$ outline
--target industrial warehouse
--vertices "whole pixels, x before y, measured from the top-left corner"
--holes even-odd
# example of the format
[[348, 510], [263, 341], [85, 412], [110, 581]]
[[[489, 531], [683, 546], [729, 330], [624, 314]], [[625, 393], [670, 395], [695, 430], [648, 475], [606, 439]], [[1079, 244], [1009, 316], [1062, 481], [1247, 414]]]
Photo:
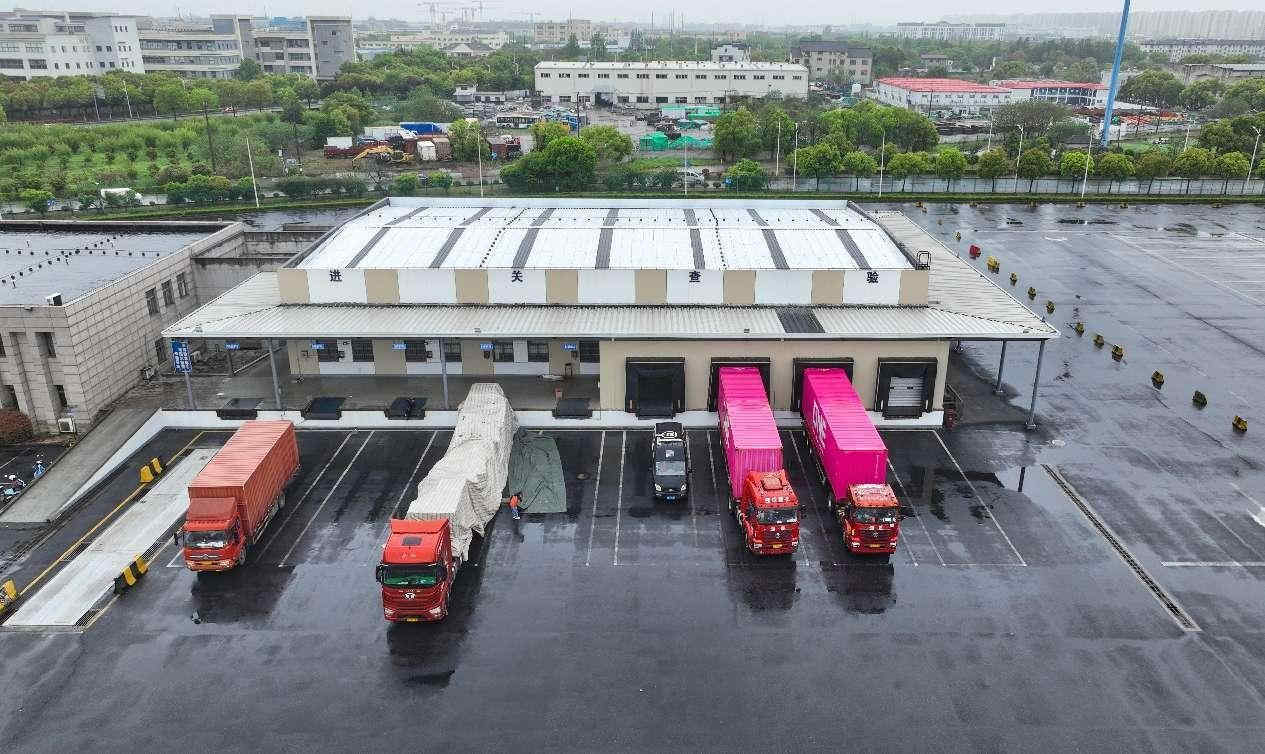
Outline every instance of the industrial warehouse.
[[759, 367], [776, 411], [798, 408], [802, 369], [811, 366], [842, 366], [878, 422], [937, 424], [942, 416], [949, 348], [957, 340], [1031, 341], [1042, 345], [1058, 333], [986, 275], [970, 266], [898, 212], [870, 216], [853, 204], [827, 201], [793, 201], [384, 198], [272, 272], [260, 273], [163, 331], [166, 338], [234, 341], [259, 338], [285, 341], [290, 376], [371, 376], [427, 384], [457, 376], [535, 383], [551, 396], [596, 395], [598, 412], [624, 412], [644, 418], [714, 410], [717, 373], [722, 364]]

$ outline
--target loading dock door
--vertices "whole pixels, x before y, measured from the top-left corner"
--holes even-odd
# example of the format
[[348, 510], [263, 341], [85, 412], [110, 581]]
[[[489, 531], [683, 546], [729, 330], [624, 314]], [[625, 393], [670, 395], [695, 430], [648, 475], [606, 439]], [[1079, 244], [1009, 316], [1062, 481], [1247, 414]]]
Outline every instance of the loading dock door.
[[881, 411], [886, 418], [905, 418], [918, 417], [931, 410], [936, 373], [936, 361], [929, 360], [890, 361], [880, 360], [875, 409]]
[[816, 358], [796, 358], [792, 360], [793, 370], [792, 395], [791, 410], [800, 412], [802, 397], [803, 375], [805, 368], [839, 368], [843, 369], [849, 380], [853, 380], [853, 372], [854, 364], [851, 358], [828, 359]]
[[685, 363], [683, 359], [627, 359], [626, 364], [625, 410], [642, 418], [668, 418], [684, 410]]
[[707, 410], [715, 412], [718, 386], [719, 369], [723, 367], [753, 367], [759, 370], [766, 395], [772, 406], [772, 397], [770, 389], [770, 359], [766, 357], [714, 357], [710, 365], [710, 375]]

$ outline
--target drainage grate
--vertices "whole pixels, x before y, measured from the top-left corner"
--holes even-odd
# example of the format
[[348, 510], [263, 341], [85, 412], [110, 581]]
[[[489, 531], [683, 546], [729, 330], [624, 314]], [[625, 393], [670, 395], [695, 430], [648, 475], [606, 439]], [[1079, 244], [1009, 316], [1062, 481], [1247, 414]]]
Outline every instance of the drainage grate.
[[1122, 559], [1165, 608], [1183, 630], [1195, 632], [1202, 630], [1190, 615], [1170, 597], [1128, 550], [1083, 498], [1062, 475], [1057, 469], [1047, 464], [1041, 465], [1068, 497], [1106, 540]]

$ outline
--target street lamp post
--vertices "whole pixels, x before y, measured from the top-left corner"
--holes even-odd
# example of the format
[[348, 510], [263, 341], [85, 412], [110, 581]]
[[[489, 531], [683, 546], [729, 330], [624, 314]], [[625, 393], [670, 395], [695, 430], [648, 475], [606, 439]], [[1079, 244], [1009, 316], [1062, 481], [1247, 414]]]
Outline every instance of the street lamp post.
[[1092, 153], [1093, 131], [1092, 123], [1087, 127], [1087, 147], [1085, 155], [1085, 166], [1080, 198], [1083, 201], [1085, 197], [1088, 175], [1089, 166]]
[[1260, 127], [1250, 126], [1256, 132], [1256, 137], [1245, 182], [1245, 186], [1250, 180], [1255, 167], [1255, 161], [1261, 136], [1261, 131]]
[[[878, 198], [881, 199], [884, 176], [885, 158], [885, 130], [880, 124], [879, 126], [881, 133], [880, 161], [879, 170], [880, 178], [878, 188]], [[904, 181], [902, 181], [902, 191], [904, 187]]]
[[797, 169], [798, 147], [798, 131], [800, 123], [796, 121], [794, 131], [794, 143], [795, 147], [792, 154], [793, 160], [793, 183], [792, 190], [797, 192]]
[[777, 131], [775, 153], [775, 176], [780, 177], [780, 137], [781, 123], [780, 119], [777, 123]]
[[1018, 175], [1019, 165], [1022, 155], [1022, 150], [1024, 135], [1024, 129], [1022, 125], [1018, 125], [1020, 136], [1017, 155], [1014, 181], [1015, 191], [1017, 194], [1018, 184]]

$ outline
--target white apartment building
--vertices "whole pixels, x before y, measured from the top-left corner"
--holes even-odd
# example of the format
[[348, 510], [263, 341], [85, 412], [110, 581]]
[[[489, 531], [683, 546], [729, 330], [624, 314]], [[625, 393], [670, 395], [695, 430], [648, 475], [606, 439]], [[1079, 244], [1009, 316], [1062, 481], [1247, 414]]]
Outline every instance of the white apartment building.
[[235, 35], [218, 33], [212, 28], [188, 28], [166, 27], [141, 29], [139, 35], [144, 65], [146, 72], [165, 71], [186, 78], [231, 78], [242, 62], [241, 44]]
[[932, 118], [967, 117], [987, 116], [998, 106], [1017, 100], [1016, 92], [1006, 88], [982, 85], [955, 79], [884, 77], [876, 81], [872, 98], [881, 103], [920, 112]]
[[711, 54], [712, 62], [719, 63], [731, 63], [750, 62], [749, 46], [744, 43], [729, 43], [718, 46], [712, 49]]
[[254, 59], [266, 73], [295, 73], [309, 76], [317, 80], [333, 80], [344, 62], [354, 61], [356, 57], [350, 16], [311, 16], [304, 18], [258, 18], [247, 16], [212, 16], [213, 28], [215, 32], [234, 36], [239, 42], [243, 58]]
[[135, 17], [106, 14], [18, 10], [0, 13], [0, 76], [25, 79], [74, 75], [95, 75], [114, 70], [144, 72]]
[[1007, 80], [990, 80], [990, 86], [1011, 90], [1013, 101], [1023, 101], [1033, 99], [1053, 102], [1076, 108], [1102, 108], [1106, 105], [1108, 86], [1097, 82], [1073, 82], [1057, 80]]
[[1176, 62], [1189, 55], [1201, 54], [1222, 55], [1248, 55], [1265, 60], [1265, 39], [1170, 39], [1168, 40], [1146, 41], [1138, 42], [1139, 46], [1148, 53], [1164, 53], [1169, 61]]
[[591, 20], [575, 18], [560, 22], [547, 21], [535, 23], [533, 29], [533, 41], [538, 44], [553, 45], [562, 45], [567, 43], [573, 34], [579, 43], [584, 44], [588, 42], [593, 35], [595, 28]]
[[915, 22], [901, 22], [896, 25], [895, 36], [903, 38], [977, 41], [1002, 39], [1006, 29], [1006, 23], [950, 23], [942, 21], [933, 23]]
[[759, 62], [727, 63], [684, 61], [622, 62], [570, 62], [546, 61], [535, 65], [535, 86], [539, 94], [551, 103], [592, 102], [602, 104], [619, 104], [650, 109], [666, 104], [724, 104], [740, 97], [762, 97], [776, 91], [787, 97], [806, 97], [808, 92], [808, 70], [800, 64]]

